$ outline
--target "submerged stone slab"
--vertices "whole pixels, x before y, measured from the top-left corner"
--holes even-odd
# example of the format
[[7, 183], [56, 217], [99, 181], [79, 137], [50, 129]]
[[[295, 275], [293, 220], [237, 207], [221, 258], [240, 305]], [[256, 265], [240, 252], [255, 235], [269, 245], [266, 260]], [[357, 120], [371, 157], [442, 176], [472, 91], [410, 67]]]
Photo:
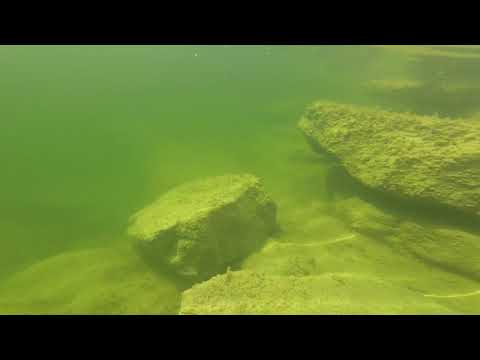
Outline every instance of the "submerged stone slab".
[[448, 119], [403, 113], [397, 113], [369, 108], [324, 102], [318, 102], [311, 106], [300, 121], [299, 126], [314, 149], [321, 152], [325, 151], [335, 156], [350, 175], [369, 187], [404, 198], [420, 200], [425, 203], [449, 206], [475, 216], [480, 216], [480, 122]]
[[182, 297], [180, 314], [337, 314], [450, 314], [450, 310], [425, 297], [421, 294], [392, 284], [373, 277], [343, 273], [331, 273], [318, 276], [297, 277], [293, 276], [272, 276], [250, 271], [238, 271], [216, 276], [183, 292]]
[[397, 218], [385, 212], [371, 204], [356, 197], [352, 197], [336, 202], [335, 207], [335, 211], [338, 216], [348, 223], [349, 226], [354, 230], [366, 235], [377, 237], [388, 236], [395, 232], [400, 224], [400, 219]]
[[129, 314], [177, 314], [180, 301], [180, 294], [172, 280], [151, 272], [141, 259], [127, 249], [95, 249], [70, 252], [62, 254], [43, 260], [12, 276], [0, 288], [0, 314]]
[[390, 214], [376, 206], [358, 198], [352, 198], [340, 201], [336, 205], [336, 212], [352, 229], [361, 233], [383, 241], [393, 246], [398, 250], [405, 250], [426, 262], [440, 267], [444, 269], [480, 281], [480, 236], [478, 232], [468, 231], [452, 225], [441, 225], [425, 222], [419, 222], [412, 218], [403, 218]]
[[179, 274], [195, 279], [205, 279], [223, 271], [232, 263], [241, 259], [260, 247], [263, 243], [276, 229], [276, 205], [265, 192], [259, 179], [253, 175], [244, 174], [213, 177], [187, 183], [173, 189], [162, 196], [153, 203], [133, 216], [128, 232], [135, 240], [142, 252], [153, 261], [167, 266]]
[[480, 236], [472, 233], [449, 227], [425, 227], [413, 222], [404, 222], [395, 237], [412, 252], [423, 260], [433, 263], [447, 269], [480, 281]]

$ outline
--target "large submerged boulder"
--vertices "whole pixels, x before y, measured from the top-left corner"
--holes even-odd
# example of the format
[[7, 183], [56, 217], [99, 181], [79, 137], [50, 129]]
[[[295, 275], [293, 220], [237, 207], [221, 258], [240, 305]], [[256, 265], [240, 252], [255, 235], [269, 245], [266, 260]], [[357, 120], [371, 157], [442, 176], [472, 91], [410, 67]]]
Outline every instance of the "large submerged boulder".
[[197, 280], [206, 279], [225, 270], [228, 266], [261, 247], [264, 242], [276, 229], [276, 205], [264, 191], [260, 180], [251, 174], [217, 176], [187, 183], [173, 189], [162, 196], [149, 206], [140, 211], [131, 218], [131, 224], [128, 230], [130, 236], [134, 238], [140, 250], [152, 261], [172, 269], [178, 274]]
[[150, 271], [141, 258], [127, 249], [93, 249], [64, 253], [41, 261], [12, 276], [0, 288], [0, 314], [164, 314], [177, 314], [180, 301], [180, 294], [173, 280]]
[[183, 292], [180, 313], [184, 315], [195, 314], [258, 314], [262, 315], [275, 314], [428, 314], [446, 314], [453, 313], [449, 309], [414, 291], [386, 282], [374, 277], [345, 273], [329, 273], [318, 276], [308, 276], [302, 277], [265, 275], [257, 272], [245, 270], [218, 275]]
[[480, 216], [480, 122], [392, 112], [363, 107], [323, 102], [318, 102], [309, 107], [299, 124], [309, 143], [318, 151], [324, 151], [335, 156], [350, 175], [369, 187], [404, 198], [420, 200], [424, 203], [448, 206], [475, 216]]

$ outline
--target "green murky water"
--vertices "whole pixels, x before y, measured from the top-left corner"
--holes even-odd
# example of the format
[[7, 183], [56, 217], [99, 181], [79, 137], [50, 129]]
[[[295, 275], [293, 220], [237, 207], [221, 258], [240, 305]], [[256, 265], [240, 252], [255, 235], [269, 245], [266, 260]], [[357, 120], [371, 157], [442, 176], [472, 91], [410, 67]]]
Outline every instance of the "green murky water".
[[[366, 274], [411, 291], [406, 298], [433, 299], [447, 311], [480, 312], [479, 284], [476, 279], [450, 272], [396, 250], [380, 239], [353, 232], [346, 222], [332, 214], [333, 190], [359, 197], [366, 191], [346, 177], [331, 160], [312, 151], [296, 126], [307, 105], [319, 99], [441, 116], [470, 116], [476, 113], [475, 101], [435, 100], [436, 92], [424, 97], [400, 94], [392, 100], [367, 88], [370, 81], [387, 79], [436, 83], [455, 77], [455, 84], [479, 76], [474, 66], [466, 67], [467, 77], [449, 63], [443, 70], [441, 62], [428, 74], [410, 71], [415, 60], [415, 50], [360, 46], [0, 46], [0, 161], [2, 168], [0, 182], [0, 282], [5, 283], [0, 312], [56, 313], [177, 313], [179, 295], [159, 281], [141, 276], [149, 271], [140, 260], [122, 260], [134, 256], [128, 252], [127, 218], [166, 191], [188, 180], [231, 173], [252, 173], [261, 178], [278, 207], [279, 222], [284, 231], [277, 241], [289, 244], [319, 244], [311, 252], [298, 250], [299, 257], [309, 253], [321, 269], [318, 275], [334, 273]], [[268, 272], [268, 266], [254, 257], [250, 260], [251, 268]], [[358, 289], [359, 298], [368, 297], [371, 284], [367, 282]], [[145, 283], [150, 290], [144, 299], [134, 287]], [[454, 53], [477, 55], [477, 48], [461, 48]], [[116, 283], [127, 280], [128, 293]], [[96, 248], [114, 249], [107, 253], [95, 252]], [[464, 93], [476, 99], [475, 89]], [[167, 298], [169, 306], [157, 305]], [[159, 299], [152, 300], [150, 294], [159, 294]], [[124, 261], [130, 265], [116, 267]], [[418, 283], [409, 282], [415, 276]]]

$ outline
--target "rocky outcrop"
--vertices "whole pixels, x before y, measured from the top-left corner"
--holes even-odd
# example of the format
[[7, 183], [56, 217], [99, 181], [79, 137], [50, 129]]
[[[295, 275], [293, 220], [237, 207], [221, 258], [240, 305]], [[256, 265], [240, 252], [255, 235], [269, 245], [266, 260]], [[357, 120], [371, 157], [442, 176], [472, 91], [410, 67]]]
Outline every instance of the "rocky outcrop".
[[379, 237], [388, 236], [394, 233], [398, 228], [401, 220], [381, 210], [373, 205], [358, 198], [354, 197], [339, 201], [335, 205], [335, 213], [341, 218], [354, 230], [366, 235], [374, 237]]
[[307, 276], [303, 277], [266, 275], [251, 271], [238, 271], [216, 276], [205, 282], [198, 284], [183, 292], [180, 313], [185, 314], [449, 314], [451, 311], [418, 293], [392, 284], [373, 277], [343, 273], [329, 273], [318, 276]]
[[480, 216], [480, 123], [459, 119], [455, 120], [401, 113], [397, 113], [362, 107], [322, 102], [311, 105], [298, 125], [314, 149], [334, 155], [350, 175], [368, 187], [399, 197], [418, 200], [424, 203], [447, 206], [474, 216]]
[[139, 248], [151, 261], [165, 265], [179, 274], [197, 281], [206, 279], [225, 270], [230, 264], [241, 259], [260, 247], [263, 243], [276, 229], [276, 206], [264, 191], [260, 180], [252, 175], [245, 174], [214, 177], [187, 183], [173, 189], [162, 196], [152, 204], [133, 216], [128, 232], [135, 240]]
[[480, 234], [449, 225], [441, 225], [423, 222], [419, 222], [412, 218], [403, 218], [395, 216], [369, 203], [357, 198], [352, 198], [336, 203], [336, 213], [346, 221], [353, 230], [386, 242], [399, 249], [405, 250], [422, 260], [445, 269], [468, 277], [480, 281]]
[[35, 264], [21, 272], [14, 275], [0, 288], [0, 314], [6, 314], [177, 314], [180, 301], [180, 294], [172, 280], [151, 272], [141, 259], [127, 249], [97, 249], [71, 252], [58, 255]]
[[401, 224], [399, 231], [395, 235], [397, 242], [402, 244], [418, 257], [426, 261], [440, 266], [444, 268], [475, 279], [480, 281], [480, 236], [460, 229], [440, 226], [432, 227], [425, 227], [413, 222], [406, 222]]

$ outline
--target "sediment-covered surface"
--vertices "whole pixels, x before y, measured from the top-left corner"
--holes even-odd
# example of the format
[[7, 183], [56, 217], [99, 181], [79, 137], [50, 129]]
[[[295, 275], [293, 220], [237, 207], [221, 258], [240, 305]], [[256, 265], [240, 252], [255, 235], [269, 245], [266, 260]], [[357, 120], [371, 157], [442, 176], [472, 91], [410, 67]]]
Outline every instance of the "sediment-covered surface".
[[0, 314], [175, 314], [178, 310], [180, 296], [175, 285], [170, 279], [151, 272], [145, 265], [142, 260], [126, 249], [94, 249], [65, 253], [37, 263], [10, 278], [0, 289]]
[[480, 233], [468, 231], [458, 226], [444, 224], [444, 225], [433, 224], [417, 219], [397, 217], [373, 205], [358, 198], [350, 198], [337, 203], [336, 209], [337, 215], [345, 219], [346, 223], [355, 231], [376, 238], [389, 244], [398, 250], [406, 250], [428, 263], [480, 281]]
[[460, 119], [442, 119], [431, 116], [420, 116], [412, 114], [391, 112], [377, 109], [324, 102], [317, 102], [308, 109], [298, 125], [311, 145], [318, 151], [325, 151], [334, 155], [345, 168], [350, 175], [369, 187], [401, 197], [419, 200], [427, 203], [445, 205], [475, 216], [480, 216], [480, 123], [467, 121]]
[[167, 266], [178, 273], [194, 279], [206, 279], [225, 270], [230, 263], [238, 261], [260, 247], [265, 240], [276, 230], [276, 206], [265, 192], [259, 179], [252, 175], [245, 174], [241, 175], [228, 175], [203, 179], [184, 184], [169, 191], [152, 204], [133, 216], [128, 231], [144, 254], [151, 259]]
[[[240, 264], [237, 271], [231, 271], [186, 290], [182, 296], [182, 314], [334, 314], [365, 314], [402, 313], [421, 314], [480, 313], [479, 291], [480, 287], [478, 281], [440, 266], [435, 266], [414, 254], [406, 247], [384, 238], [398, 235], [398, 227], [403, 220], [359, 199], [353, 198], [338, 202], [339, 210], [327, 216], [325, 206], [317, 201], [297, 207], [289, 207], [279, 214], [283, 232], [270, 240], [261, 250], [252, 254]], [[355, 219], [357, 226], [352, 226], [351, 216], [345, 213], [344, 209], [351, 209], [356, 215]], [[370, 210], [363, 216], [357, 215], [365, 210], [366, 205]]]
[[434, 46], [414, 46], [408, 45], [398, 46], [384, 45], [379, 47], [389, 51], [380, 53], [401, 56], [404, 62], [401, 72], [382, 80], [369, 80], [366, 90], [374, 96], [376, 104], [400, 111], [411, 111], [423, 114], [440, 114], [444, 116], [464, 117], [469, 116], [480, 110], [478, 100], [480, 89], [480, 47], [475, 45], [451, 46], [440, 45]]
[[365, 90], [375, 99], [376, 103], [380, 104], [390, 109], [401, 111], [412, 111], [421, 114], [440, 114], [443, 116], [452, 116], [456, 117], [460, 116], [469, 117], [479, 110], [478, 98], [480, 93], [480, 82], [472, 83], [463, 79], [456, 81], [446, 81], [441, 78], [437, 78], [433, 77], [432, 79], [425, 79], [421, 81], [409, 79], [394, 79], [374, 80], [368, 81], [365, 85]]
[[[312, 151], [292, 122], [310, 101], [321, 98], [430, 115], [446, 123], [427, 127], [428, 142], [437, 136], [439, 146], [452, 146], [440, 157], [447, 159], [458, 151], [456, 130], [445, 137], [444, 124], [475, 122], [479, 119], [465, 119], [479, 111], [480, 47], [410, 47], [390, 51], [341, 46], [335, 47], [162, 48], [134, 49], [54, 49], [56, 71], [47, 71], [49, 55], [27, 48], [5, 49], [2, 78], [10, 97], [2, 106], [3, 154], [0, 271], [1, 290], [0, 313], [90, 313], [97, 314], [180, 313], [180, 289], [193, 312], [268, 313], [451, 313], [480, 314], [480, 282], [478, 278], [478, 217], [434, 207], [416, 206], [428, 202], [415, 196], [404, 202], [365, 188], [348, 173], [336, 157]], [[129, 243], [124, 234], [129, 215], [186, 180], [231, 173], [248, 172], [260, 177], [277, 204], [280, 229], [272, 237], [260, 236], [257, 249], [250, 249], [234, 261], [228, 256], [232, 238], [257, 222], [248, 220], [241, 226], [231, 223], [220, 231], [212, 223], [225, 224], [223, 213], [242, 219], [243, 212], [234, 210], [237, 200], [224, 207], [224, 195], [229, 185], [205, 186], [199, 191], [185, 191], [179, 204], [165, 207], [144, 224], [154, 225], [171, 220], [166, 243], [145, 240], [142, 253], [149, 256], [148, 262], [131, 248], [118, 251], [117, 245]], [[390, 155], [393, 147], [402, 148], [400, 159], [408, 157], [426, 135], [399, 122], [399, 129], [389, 132], [385, 148], [379, 145], [373, 153], [357, 147], [371, 132], [351, 147], [353, 156], [363, 152], [362, 164]], [[348, 136], [331, 135], [347, 144], [362, 131], [354, 126]], [[416, 175], [416, 160], [400, 169], [406, 177]], [[194, 235], [198, 229], [211, 229], [218, 241]], [[417, 157], [433, 155], [420, 146]], [[251, 246], [250, 238], [238, 237], [239, 243]], [[379, 128], [376, 114], [368, 131]], [[462, 169], [478, 169], [474, 162]], [[219, 272], [222, 276], [203, 279]], [[449, 173], [463, 176], [463, 170]], [[212, 297], [204, 296], [212, 288]]]
[[331, 273], [318, 276], [299, 277], [266, 275], [250, 271], [238, 271], [216, 276], [206, 282], [196, 285], [182, 294], [181, 314], [414, 314], [418, 313], [431, 314], [448, 314], [452, 311], [412, 291], [375, 278], [349, 273]]
[[381, 48], [405, 54], [410, 55], [412, 59], [433, 58], [445, 59], [447, 60], [460, 62], [461, 61], [471, 61], [473, 62], [480, 59], [480, 47], [477, 45], [428, 45], [430, 46], [422, 45], [370, 45], [373, 47]]

